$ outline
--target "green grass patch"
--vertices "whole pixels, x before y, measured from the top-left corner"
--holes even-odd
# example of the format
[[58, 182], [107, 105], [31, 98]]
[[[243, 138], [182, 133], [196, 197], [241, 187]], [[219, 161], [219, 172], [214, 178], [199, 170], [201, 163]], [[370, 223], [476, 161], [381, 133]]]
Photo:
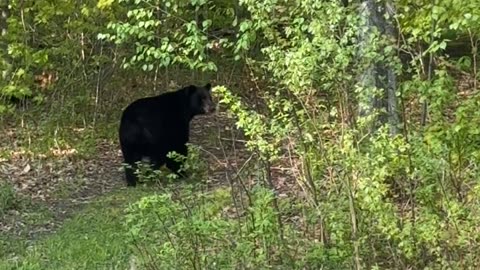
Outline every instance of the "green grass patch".
[[138, 188], [119, 191], [98, 199], [91, 203], [72, 218], [66, 221], [58, 232], [44, 237], [30, 246], [25, 240], [15, 239], [19, 243], [18, 247], [10, 251], [18, 251], [18, 253], [0, 256], [0, 269], [126, 269], [130, 259], [131, 251], [125, 241], [124, 210], [129, 202], [135, 201], [141, 197], [152, 193], [151, 188], [147, 189]]
[[13, 257], [22, 252], [27, 248], [29, 243], [28, 239], [32, 230], [46, 225], [52, 220], [53, 216], [52, 214], [45, 204], [33, 201], [29, 198], [21, 195], [15, 191], [12, 185], [7, 183], [0, 183], [0, 212], [2, 229], [4, 229], [0, 235], [0, 266], [2, 266], [1, 261], [4, 258]]

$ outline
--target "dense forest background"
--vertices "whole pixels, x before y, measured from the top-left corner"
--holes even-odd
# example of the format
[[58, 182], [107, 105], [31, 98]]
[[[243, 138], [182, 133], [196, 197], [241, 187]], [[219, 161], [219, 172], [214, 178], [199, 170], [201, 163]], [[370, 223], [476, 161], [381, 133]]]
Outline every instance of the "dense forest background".
[[[0, 0], [0, 269], [478, 269], [480, 265], [480, 113], [479, 78], [480, 0], [243, 0], [162, 0]], [[125, 189], [117, 136], [120, 113], [133, 100], [194, 84], [200, 85], [211, 81], [219, 111], [213, 116], [198, 117], [192, 124], [192, 144], [187, 166], [193, 173], [188, 180], [178, 180], [166, 171], [154, 172], [144, 167], [139, 173], [148, 184], [134, 189]]]

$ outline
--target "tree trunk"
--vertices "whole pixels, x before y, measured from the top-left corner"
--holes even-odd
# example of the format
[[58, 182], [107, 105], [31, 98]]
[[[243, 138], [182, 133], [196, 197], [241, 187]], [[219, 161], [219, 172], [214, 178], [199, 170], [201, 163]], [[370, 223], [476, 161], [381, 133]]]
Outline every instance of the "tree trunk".
[[[8, 44], [6, 38], [7, 33], [8, 29], [8, 25], [7, 21], [9, 17], [10, 13], [9, 6], [9, 1], [7, 0], [0, 0], [0, 58], [4, 58], [2, 60], [7, 62], [7, 67], [10, 67], [9, 66], [9, 61], [7, 49], [8, 49]], [[3, 70], [2, 71], [1, 77], [4, 81], [8, 78], [9, 72], [8, 68]]]
[[[375, 87], [381, 91], [378, 94], [368, 93], [369, 96], [365, 97], [366, 101], [361, 108], [360, 115], [367, 116], [376, 111], [381, 111], [373, 126], [371, 131], [375, 131], [380, 126], [388, 123], [390, 128], [390, 132], [392, 136], [398, 133], [400, 121], [397, 106], [396, 90], [397, 86], [396, 75], [391, 64], [380, 61], [373, 60], [371, 64], [368, 68], [362, 75], [360, 81], [363, 86], [367, 88]], [[369, 40], [371, 35], [375, 29], [384, 37], [390, 40], [395, 39], [395, 28], [392, 22], [394, 14], [393, 5], [387, 0], [382, 1], [372, 0], [365, 0], [360, 5], [360, 13], [364, 20], [366, 30], [361, 32], [360, 36], [361, 48], [361, 53], [363, 53], [366, 47], [369, 47]], [[387, 14], [389, 19], [385, 19]]]
[[4, 39], [7, 33], [8, 28], [7, 19], [8, 19], [10, 14], [9, 7], [9, 1], [7, 0], [0, 0], [0, 43], [2, 47], [0, 49], [6, 49], [6, 42]]

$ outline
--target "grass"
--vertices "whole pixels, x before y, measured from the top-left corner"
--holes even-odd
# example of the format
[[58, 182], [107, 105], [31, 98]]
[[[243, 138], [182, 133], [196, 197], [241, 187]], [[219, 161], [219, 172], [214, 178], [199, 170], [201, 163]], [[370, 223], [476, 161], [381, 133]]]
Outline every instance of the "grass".
[[12, 185], [0, 183], [0, 216], [2, 217], [1, 224], [12, 230], [3, 231], [0, 235], [0, 269], [5, 269], [3, 260], [10, 257], [14, 257], [27, 249], [31, 241], [31, 232], [36, 228], [47, 225], [53, 218], [53, 216], [51, 212], [45, 204], [32, 201], [30, 198], [17, 194]]
[[47, 235], [30, 245], [26, 239], [5, 238], [4, 241], [13, 240], [17, 243], [15, 248], [10, 248], [9, 254], [0, 254], [0, 269], [110, 269], [126, 269], [130, 259], [131, 252], [129, 246], [125, 244], [124, 210], [128, 203], [136, 200], [142, 196], [152, 193], [151, 189], [136, 188], [132, 189], [120, 190], [97, 199], [64, 223], [60, 230], [54, 234]]

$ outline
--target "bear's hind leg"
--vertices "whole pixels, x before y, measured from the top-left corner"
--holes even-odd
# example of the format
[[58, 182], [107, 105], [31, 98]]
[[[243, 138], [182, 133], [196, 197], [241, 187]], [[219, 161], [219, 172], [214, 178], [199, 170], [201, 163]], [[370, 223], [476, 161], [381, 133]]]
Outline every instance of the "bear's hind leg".
[[137, 161], [141, 161], [142, 157], [139, 153], [126, 151], [124, 153], [124, 162], [130, 166], [125, 166], [125, 172], [127, 184], [127, 186], [135, 187], [137, 182], [137, 177], [135, 174], [135, 172], [137, 168]]

